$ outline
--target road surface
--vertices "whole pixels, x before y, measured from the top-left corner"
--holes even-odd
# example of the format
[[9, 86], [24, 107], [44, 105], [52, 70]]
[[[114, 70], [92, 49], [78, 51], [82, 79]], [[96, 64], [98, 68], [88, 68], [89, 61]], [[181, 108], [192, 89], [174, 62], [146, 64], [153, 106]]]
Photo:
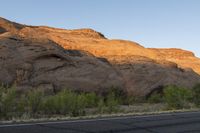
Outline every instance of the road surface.
[[200, 133], [200, 112], [186, 112], [184, 113], [175, 113], [155, 115], [137, 116], [118, 117], [112, 118], [93, 119], [87, 120], [60, 121], [49, 122], [31, 123], [16, 124], [4, 125], [0, 124], [0, 133]]

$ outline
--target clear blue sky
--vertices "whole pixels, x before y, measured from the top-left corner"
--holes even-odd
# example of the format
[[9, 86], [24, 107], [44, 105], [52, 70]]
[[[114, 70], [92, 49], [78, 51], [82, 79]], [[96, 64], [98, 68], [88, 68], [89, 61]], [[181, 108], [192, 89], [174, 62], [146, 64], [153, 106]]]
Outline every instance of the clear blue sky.
[[85, 28], [92, 28], [103, 33], [107, 37], [113, 39], [115, 38], [135, 41], [146, 47], [172, 47], [181, 48], [193, 51], [197, 55], [200, 57], [200, 0], [0, 0], [0, 16], [15, 21], [26, 24], [37, 25], [46, 25], [68, 29]]

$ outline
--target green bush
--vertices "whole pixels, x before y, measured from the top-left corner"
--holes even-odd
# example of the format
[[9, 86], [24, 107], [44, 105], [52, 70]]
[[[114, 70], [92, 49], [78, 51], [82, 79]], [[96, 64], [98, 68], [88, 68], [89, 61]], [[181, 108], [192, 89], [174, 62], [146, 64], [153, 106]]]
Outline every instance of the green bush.
[[18, 96], [16, 106], [15, 104], [16, 108], [16, 112], [18, 117], [20, 117], [25, 113], [29, 113], [30, 114], [27, 109], [28, 108], [28, 104], [26, 95], [22, 94], [23, 95]]
[[158, 93], [152, 93], [148, 99], [148, 102], [151, 103], [162, 103], [163, 102], [163, 98], [162, 94]]
[[[17, 95], [16, 93], [16, 89], [14, 88], [10, 88], [0, 87], [0, 119], [4, 118], [9, 119], [12, 117], [23, 117], [24, 115], [28, 115], [32, 117], [34, 117], [41, 114], [42, 115], [67, 115], [76, 116], [85, 115], [85, 112], [86, 108], [98, 108], [99, 98], [95, 93], [78, 93], [71, 91], [65, 89], [58, 93], [54, 95], [50, 96], [45, 96], [43, 92], [39, 90], [31, 90], [27, 93]], [[115, 106], [111, 104], [113, 103], [108, 102], [109, 107], [110, 106]]]
[[192, 95], [193, 99], [192, 99], [196, 106], [197, 105], [199, 108], [200, 104], [200, 84], [198, 84], [194, 86], [192, 90]]
[[102, 113], [106, 112], [106, 105], [103, 98], [100, 98], [98, 102], [97, 107], [98, 111], [97, 109], [98, 113], [102, 114]]
[[86, 102], [85, 100], [86, 104], [86, 107], [89, 108], [97, 107], [99, 99], [99, 97], [94, 93], [87, 93], [85, 94], [85, 98]]
[[7, 119], [13, 116], [14, 114], [15, 116], [16, 106], [16, 92], [14, 87], [9, 88], [5, 88], [1, 87], [0, 90], [0, 99], [1, 97], [0, 104], [0, 113], [1, 117], [3, 117]]
[[122, 100], [117, 97], [115, 92], [111, 91], [111, 93], [110, 91], [106, 98], [106, 105], [108, 109], [109, 114], [110, 113], [119, 111], [118, 110], [118, 106], [120, 101], [118, 100]]
[[78, 94], [80, 95], [76, 95], [76, 99], [75, 100], [77, 101], [75, 101], [72, 109], [70, 113], [71, 113], [72, 116], [80, 116], [85, 115], [85, 109], [87, 105], [87, 101], [85, 95], [86, 94]]
[[59, 114], [60, 112], [60, 104], [58, 98], [55, 96], [48, 96], [44, 98], [42, 104], [41, 109], [43, 112], [44, 113], [49, 115], [54, 114]]
[[[77, 95], [73, 92], [68, 90], [64, 90], [60, 92], [52, 97], [50, 100], [52, 103], [54, 108], [52, 108], [52, 112], [55, 112], [59, 114], [66, 115], [72, 113], [70, 112], [74, 112], [73, 111], [76, 106]], [[50, 106], [52, 105], [47, 105]]]
[[188, 89], [175, 86], [168, 86], [164, 88], [164, 99], [170, 109], [178, 109], [187, 108], [189, 105], [190, 101], [192, 97], [192, 93], [191, 90]]
[[45, 113], [50, 114], [55, 114], [68, 115], [75, 116], [84, 115], [85, 113], [85, 109], [87, 106], [91, 106], [89, 102], [88, 104], [88, 100], [91, 98], [88, 99], [88, 95], [84, 94], [85, 93], [79, 94], [68, 90], [64, 90], [53, 96], [47, 96], [44, 100], [43, 105], [43, 109]]
[[108, 98], [110, 94], [112, 96], [113, 96], [115, 100], [118, 100], [116, 101], [120, 104], [123, 104], [125, 101], [127, 96], [125, 92], [120, 88], [112, 86], [108, 91], [108, 94], [107, 92], [106, 96], [103, 97]]
[[43, 92], [38, 90], [32, 90], [28, 92], [27, 97], [27, 102], [28, 110], [31, 114], [35, 114], [39, 112], [40, 110], [40, 108], [42, 104], [42, 99], [44, 96]]
[[60, 109], [60, 113], [65, 115], [69, 113], [70, 113], [71, 109], [72, 111], [75, 105], [76, 99], [76, 94], [73, 93], [73, 92], [66, 90], [64, 90], [62, 91], [55, 96], [56, 103], [58, 106], [59, 111]]
[[0, 119], [3, 115], [3, 105], [4, 107], [3, 103], [3, 99], [5, 91], [5, 88], [2, 86], [0, 86]]

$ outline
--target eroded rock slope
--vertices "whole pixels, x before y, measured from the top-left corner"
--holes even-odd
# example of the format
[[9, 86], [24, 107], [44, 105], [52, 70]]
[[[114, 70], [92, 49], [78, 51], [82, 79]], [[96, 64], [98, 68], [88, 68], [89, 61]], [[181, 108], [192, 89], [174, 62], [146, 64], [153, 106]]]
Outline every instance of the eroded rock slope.
[[9, 85], [16, 84], [19, 89], [24, 91], [34, 88], [39, 88], [44, 89], [49, 93], [58, 91], [59, 89], [66, 88], [75, 89], [79, 91], [88, 91], [103, 92], [107, 91], [110, 87], [114, 86], [122, 89], [130, 95], [142, 96], [146, 96], [150, 94], [163, 86], [172, 84], [190, 88], [194, 85], [200, 82], [200, 59], [194, 56], [195, 55], [191, 52], [179, 49], [154, 49], [146, 48], [134, 42], [121, 40], [110, 40], [104, 37], [104, 35], [91, 29], [67, 30], [41, 26], [29, 26], [16, 23], [0, 18], [0, 82]]

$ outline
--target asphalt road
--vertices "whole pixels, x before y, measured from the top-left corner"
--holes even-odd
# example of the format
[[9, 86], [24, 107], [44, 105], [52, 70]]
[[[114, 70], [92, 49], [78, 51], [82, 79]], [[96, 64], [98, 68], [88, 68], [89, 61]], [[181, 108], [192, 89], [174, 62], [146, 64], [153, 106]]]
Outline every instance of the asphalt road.
[[156, 115], [138, 116], [117, 117], [113, 118], [92, 119], [88, 120], [61, 121], [51, 122], [29, 123], [18, 124], [4, 125], [0, 125], [0, 133], [200, 133], [200, 112], [187, 112], [185, 113], [176, 113]]

